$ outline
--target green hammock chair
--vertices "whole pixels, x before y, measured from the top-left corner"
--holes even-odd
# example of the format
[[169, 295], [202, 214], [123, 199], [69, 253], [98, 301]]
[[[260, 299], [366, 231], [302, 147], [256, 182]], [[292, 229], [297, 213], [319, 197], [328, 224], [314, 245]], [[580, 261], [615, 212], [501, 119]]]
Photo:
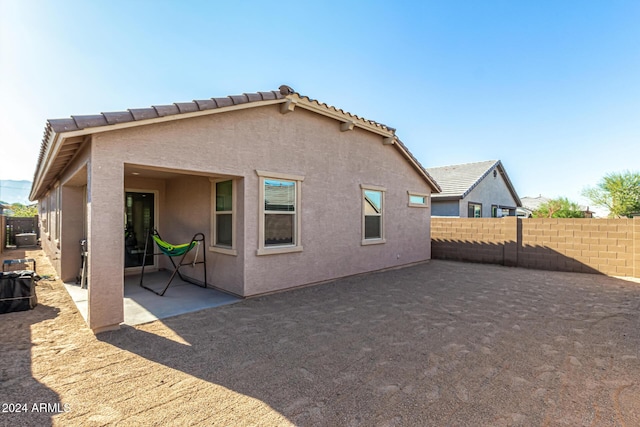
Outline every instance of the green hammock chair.
[[[156, 229], [150, 230], [147, 233], [140, 280], [140, 286], [143, 288], [153, 292], [162, 297], [177, 274], [181, 280], [207, 288], [206, 250], [202, 252], [202, 261], [198, 261], [198, 256], [200, 244], [204, 244], [205, 240], [203, 233], [196, 233], [189, 243], [174, 245], [163, 240]], [[145, 265], [148, 251], [149, 237], [153, 239], [161, 252], [151, 254], [154, 255], [166, 255], [172, 263], [174, 270], [169, 280], [163, 290], [159, 292], [143, 284]], [[196, 264], [204, 264], [204, 280], [202, 284], [196, 282], [192, 279], [181, 274], [179, 270], [181, 267], [189, 265], [195, 267]], [[185, 263], [184, 260], [187, 255], [195, 246], [196, 249], [193, 261]], [[177, 265], [173, 259], [174, 257], [181, 257]]]
[[151, 236], [156, 243], [159, 249], [166, 255], [170, 257], [181, 256], [190, 251], [197, 243], [196, 241], [192, 241], [188, 243], [177, 245], [173, 245], [160, 239], [159, 234], [153, 234]]

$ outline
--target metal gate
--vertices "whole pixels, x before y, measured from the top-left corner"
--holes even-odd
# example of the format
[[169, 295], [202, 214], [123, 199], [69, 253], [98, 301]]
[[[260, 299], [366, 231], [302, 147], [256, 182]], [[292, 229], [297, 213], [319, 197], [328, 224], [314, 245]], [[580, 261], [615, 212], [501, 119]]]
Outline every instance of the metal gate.
[[40, 235], [38, 224], [38, 216], [32, 217], [5, 217], [5, 240], [3, 244], [4, 247], [16, 245], [16, 235], [24, 233], [35, 233], [37, 238], [39, 239]]

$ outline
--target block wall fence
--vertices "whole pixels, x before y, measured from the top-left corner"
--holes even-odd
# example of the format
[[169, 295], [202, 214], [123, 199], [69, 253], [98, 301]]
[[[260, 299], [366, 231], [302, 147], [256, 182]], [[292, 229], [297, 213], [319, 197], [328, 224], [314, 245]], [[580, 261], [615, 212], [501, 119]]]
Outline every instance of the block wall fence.
[[0, 215], [0, 253], [3, 253], [6, 241], [6, 218], [4, 215]]
[[613, 276], [626, 276], [640, 278], [640, 217], [628, 219], [526, 219], [513, 217], [497, 218], [449, 218], [433, 217], [431, 223], [432, 259], [438, 259], [490, 263], [536, 269], [603, 274]]

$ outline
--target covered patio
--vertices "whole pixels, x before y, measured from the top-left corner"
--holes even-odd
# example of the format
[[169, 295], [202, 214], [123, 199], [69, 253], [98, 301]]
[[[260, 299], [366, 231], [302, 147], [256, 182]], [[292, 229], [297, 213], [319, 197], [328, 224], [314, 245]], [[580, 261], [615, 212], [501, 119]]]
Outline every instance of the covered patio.
[[[124, 320], [123, 324], [133, 326], [201, 310], [234, 303], [242, 300], [241, 298], [210, 288], [205, 289], [183, 281], [177, 275], [165, 295], [161, 297], [139, 286], [139, 275], [125, 276], [124, 285]], [[76, 283], [68, 282], [63, 284], [81, 315], [86, 321], [88, 313], [88, 291]], [[144, 274], [144, 285], [156, 290], [162, 290], [170, 276], [170, 272], [163, 270]]]

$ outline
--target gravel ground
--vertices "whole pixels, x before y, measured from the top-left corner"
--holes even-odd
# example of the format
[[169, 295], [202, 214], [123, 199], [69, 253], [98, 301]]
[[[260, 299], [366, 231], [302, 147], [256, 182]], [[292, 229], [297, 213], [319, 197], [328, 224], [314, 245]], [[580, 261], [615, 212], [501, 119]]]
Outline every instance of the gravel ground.
[[[530, 270], [478, 264], [433, 261], [409, 267], [348, 278], [317, 286], [272, 295], [93, 336], [59, 280], [41, 280], [37, 288], [39, 304], [34, 310], [0, 315], [0, 426], [203, 425], [240, 426], [443, 426], [531, 426], [640, 426], [640, 283], [603, 276]], [[2, 253], [5, 258], [35, 257], [40, 275], [56, 275], [41, 250]], [[17, 404], [27, 412], [14, 413]]]

